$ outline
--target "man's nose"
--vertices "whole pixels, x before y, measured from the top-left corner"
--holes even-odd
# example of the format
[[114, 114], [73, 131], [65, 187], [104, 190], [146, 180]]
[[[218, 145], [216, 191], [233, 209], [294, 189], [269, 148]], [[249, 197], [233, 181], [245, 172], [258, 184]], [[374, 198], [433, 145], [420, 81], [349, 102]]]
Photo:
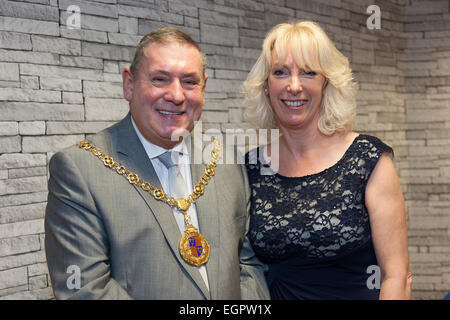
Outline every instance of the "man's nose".
[[178, 79], [174, 79], [167, 88], [167, 91], [165, 95], [165, 100], [170, 101], [175, 104], [178, 105], [184, 102], [185, 98], [184, 93], [184, 89]]
[[296, 95], [302, 91], [302, 83], [300, 77], [301, 76], [293, 75], [290, 78], [290, 80], [287, 89], [292, 95]]

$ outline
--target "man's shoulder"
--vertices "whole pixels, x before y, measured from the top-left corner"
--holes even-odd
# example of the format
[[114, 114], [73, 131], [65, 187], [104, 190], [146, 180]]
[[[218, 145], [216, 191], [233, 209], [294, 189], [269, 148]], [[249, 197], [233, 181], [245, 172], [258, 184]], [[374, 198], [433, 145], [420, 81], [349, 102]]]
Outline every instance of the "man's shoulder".
[[89, 143], [93, 146], [99, 149], [103, 152], [107, 154], [113, 150], [114, 150], [114, 144], [111, 132], [114, 131], [115, 124], [93, 135], [87, 136], [83, 141], [78, 141], [72, 145], [60, 150], [53, 155], [50, 160], [50, 167], [56, 163], [60, 164], [70, 162], [75, 165], [80, 166], [84, 166], [87, 162], [91, 163], [94, 158], [91, 152], [87, 152], [85, 148], [80, 147], [79, 143], [85, 141]]
[[[114, 137], [120, 135], [120, 131], [124, 126], [129, 117], [129, 115], [120, 121], [102, 130], [97, 133], [91, 135], [87, 135], [84, 141], [88, 141], [89, 143], [105, 152], [110, 152], [115, 149], [114, 147], [117, 143]], [[56, 154], [65, 154], [76, 155], [79, 148], [76, 143], [61, 150]]]

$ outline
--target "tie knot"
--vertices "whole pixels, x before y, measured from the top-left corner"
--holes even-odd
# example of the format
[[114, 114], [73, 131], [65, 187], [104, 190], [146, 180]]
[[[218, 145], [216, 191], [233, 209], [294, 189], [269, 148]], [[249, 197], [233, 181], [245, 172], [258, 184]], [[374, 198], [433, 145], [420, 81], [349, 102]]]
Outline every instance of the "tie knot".
[[179, 164], [179, 152], [177, 151], [166, 151], [158, 157], [161, 162], [166, 166], [166, 168], [170, 169], [170, 168]]

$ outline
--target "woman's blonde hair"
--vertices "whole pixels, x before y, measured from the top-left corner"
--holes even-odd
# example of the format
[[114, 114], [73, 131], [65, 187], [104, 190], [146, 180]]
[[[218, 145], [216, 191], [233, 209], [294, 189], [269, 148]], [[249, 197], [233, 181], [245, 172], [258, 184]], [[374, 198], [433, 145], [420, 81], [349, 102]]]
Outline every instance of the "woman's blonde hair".
[[288, 52], [291, 52], [298, 67], [302, 69], [322, 74], [328, 82], [323, 92], [318, 129], [327, 136], [340, 131], [348, 131], [352, 129], [355, 115], [356, 105], [355, 101], [356, 87], [348, 60], [334, 45], [325, 33], [316, 23], [309, 21], [302, 21], [294, 23], [283, 23], [276, 26], [268, 33], [263, 43], [262, 52], [249, 74], [244, 84], [245, 102], [246, 108], [244, 116], [248, 123], [259, 128], [271, 129], [279, 127], [268, 97], [264, 92], [271, 67], [272, 51], [275, 51], [281, 64], [283, 64]]

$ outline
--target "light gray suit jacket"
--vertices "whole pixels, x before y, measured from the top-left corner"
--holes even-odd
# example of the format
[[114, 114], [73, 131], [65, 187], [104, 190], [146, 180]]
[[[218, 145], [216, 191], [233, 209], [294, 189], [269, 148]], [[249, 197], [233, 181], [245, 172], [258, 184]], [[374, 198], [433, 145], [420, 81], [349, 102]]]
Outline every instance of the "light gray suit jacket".
[[[59, 299], [258, 299], [268, 299], [269, 295], [264, 276], [265, 267], [255, 256], [247, 238], [248, 223], [249, 191], [246, 173], [242, 166], [218, 164], [215, 177], [207, 185], [205, 194], [196, 201], [200, 230], [211, 245], [210, 259], [206, 265], [210, 289], [208, 290], [198, 270], [184, 261], [179, 254], [178, 245], [181, 235], [171, 210], [167, 204], [155, 200], [152, 196], [107, 167], [91, 153], [74, 146], [53, 155], [50, 164], [49, 194], [45, 220], [45, 247], [50, 275], [55, 296]], [[160, 182], [148, 157], [132, 126], [129, 114], [122, 121], [94, 136], [91, 142], [122, 165], [156, 187], [161, 188]], [[79, 268], [81, 276], [81, 289], [68, 286], [67, 281], [73, 275], [70, 266]], [[203, 173], [204, 164], [191, 164], [192, 180], [197, 182]]]

